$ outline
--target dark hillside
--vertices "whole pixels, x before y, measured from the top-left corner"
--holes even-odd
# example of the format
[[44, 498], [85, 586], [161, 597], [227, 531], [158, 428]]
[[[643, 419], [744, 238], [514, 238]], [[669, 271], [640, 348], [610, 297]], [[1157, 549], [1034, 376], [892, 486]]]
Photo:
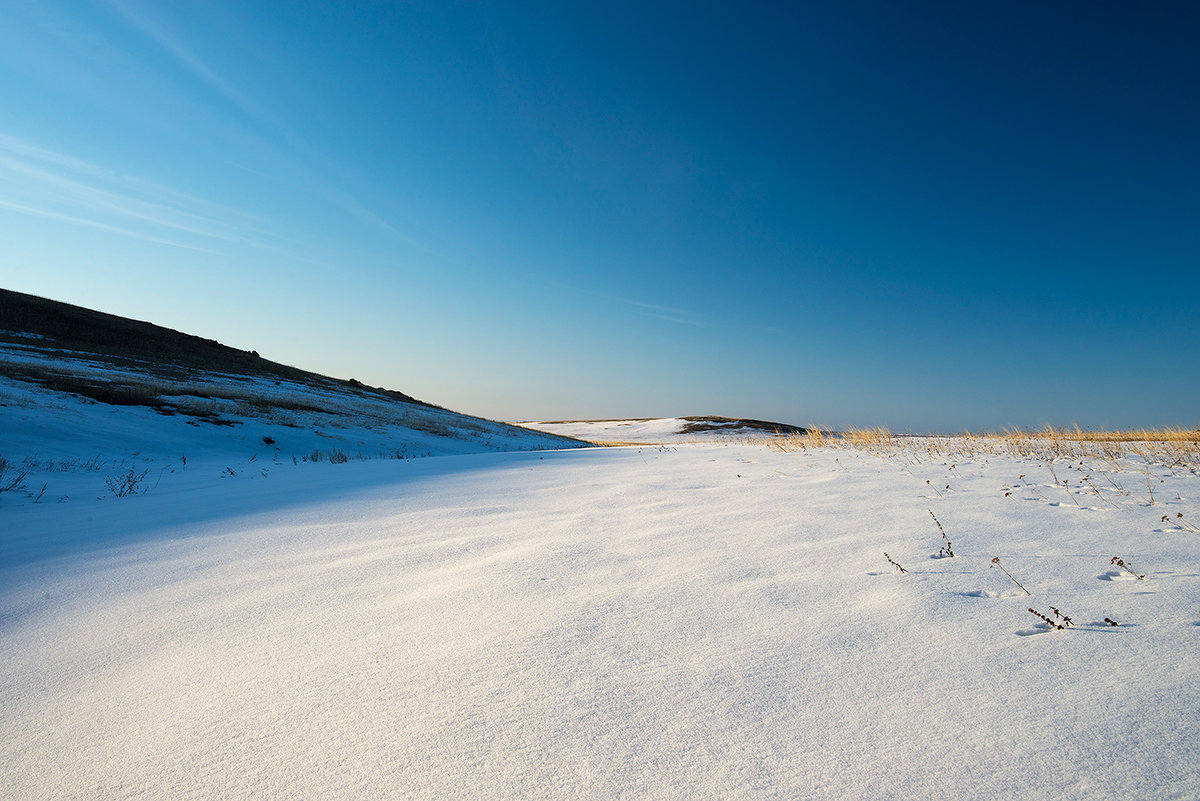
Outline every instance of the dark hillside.
[[147, 322], [133, 320], [31, 295], [0, 289], [0, 342], [28, 345], [33, 343], [26, 334], [36, 335], [38, 348], [83, 352], [109, 363], [136, 365], [147, 372], [169, 378], [185, 379], [195, 373], [210, 372], [285, 380], [430, 406], [403, 393], [379, 388], [370, 388], [354, 380], [333, 379], [261, 358], [256, 352], [239, 350], [213, 340], [186, 334]]
[[808, 433], [808, 429], [790, 424], [742, 418], [733, 418], [714, 416], [690, 416], [681, 418], [687, 422], [682, 430], [686, 433], [696, 433], [715, 430], [744, 430], [761, 431], [769, 433], [803, 434]]

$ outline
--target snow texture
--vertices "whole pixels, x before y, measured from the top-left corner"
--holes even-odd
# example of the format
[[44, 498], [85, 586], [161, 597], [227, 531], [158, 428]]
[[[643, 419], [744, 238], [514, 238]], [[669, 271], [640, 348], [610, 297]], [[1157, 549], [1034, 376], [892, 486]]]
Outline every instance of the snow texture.
[[[1135, 462], [1056, 468], [1066, 487], [1038, 459], [981, 455], [951, 464], [904, 454], [832, 448], [791, 451], [714, 440], [707, 444], [297, 463], [269, 448], [249, 449], [256, 430], [236, 440], [144, 410], [85, 405], [37, 410], [15, 404], [0, 407], [0, 452], [13, 466], [32, 456], [24, 488], [0, 494], [0, 797], [11, 799], [112, 798], [259, 798], [1164, 799], [1200, 799], [1200, 536], [1173, 521], [1200, 519], [1200, 478], [1186, 467]], [[147, 492], [114, 498], [104, 480], [126, 468], [149, 469]], [[944, 543], [930, 510], [952, 540], [955, 558], [936, 558]], [[1074, 623], [1058, 631], [1026, 609], [1058, 619], [1052, 607]], [[992, 566], [994, 556], [1032, 595]], [[1144, 580], [1111, 563], [1118, 555]]]

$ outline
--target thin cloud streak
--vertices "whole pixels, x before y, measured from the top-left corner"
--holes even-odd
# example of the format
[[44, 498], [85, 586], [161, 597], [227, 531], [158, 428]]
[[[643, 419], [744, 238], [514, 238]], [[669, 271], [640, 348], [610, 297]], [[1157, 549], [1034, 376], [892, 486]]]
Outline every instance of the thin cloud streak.
[[67, 154], [47, 149], [10, 135], [0, 133], [0, 151], [6, 151], [11, 156], [19, 157], [27, 164], [40, 164], [42, 168], [55, 167], [70, 173], [119, 184], [125, 189], [143, 196], [153, 198], [165, 205], [169, 203], [201, 209], [190, 213], [196, 216], [217, 219], [225, 217], [238, 218], [245, 227], [269, 235], [268, 231], [255, 228], [266, 223], [263, 218], [240, 209], [195, 196], [113, 169]]
[[109, 0], [108, 5], [146, 36], [171, 55], [191, 73], [249, 116], [294, 137], [291, 131], [272, 114], [223, 78], [166, 31], [143, 14], [136, 13], [119, 0]]
[[[43, 148], [16, 137], [0, 133], [0, 165], [23, 176], [26, 189], [42, 189], [57, 201], [69, 196], [78, 206], [76, 215], [63, 213], [58, 216], [61, 221], [84, 221], [78, 212], [112, 213], [152, 225], [157, 225], [235, 244], [241, 244], [269, 251], [297, 254], [310, 252], [316, 245], [268, 229], [264, 218], [246, 211], [175, 190], [71, 155]], [[101, 188], [78, 178], [119, 185], [120, 191]], [[9, 200], [24, 208], [34, 208], [27, 203], [22, 204], [9, 193]], [[173, 221], [169, 219], [173, 214], [181, 219]]]
[[642, 312], [643, 316], [646, 316], [678, 324], [686, 325], [690, 326], [701, 327], [702, 323], [692, 320], [684, 319], [663, 314], [648, 312]]
[[609, 293], [583, 288], [558, 281], [551, 282], [551, 284], [566, 291], [632, 307], [644, 316], [651, 317], [678, 324], [699, 327], [707, 327], [708, 325], [703, 316], [689, 310], [631, 299], [626, 297]]
[[79, 225], [119, 234], [145, 241], [197, 252], [208, 253], [214, 255], [220, 255], [215, 251], [116, 226], [47, 209], [33, 207], [0, 199], [0, 207], [31, 215]]
[[[281, 139], [287, 142], [293, 152], [312, 161], [324, 161], [320, 154], [279, 117], [226, 80], [204, 61], [182, 45], [177, 39], [145, 15], [137, 13], [119, 0], [108, 0], [108, 5], [141, 32], [173, 57], [193, 75], [209, 86], [248, 117], [276, 133]], [[451, 259], [401, 230], [351, 195], [332, 185], [308, 166], [280, 153], [284, 161], [290, 163], [293, 173], [302, 173], [331, 201], [356, 218], [421, 253], [447, 262]], [[268, 145], [278, 152], [278, 148]]]
[[180, 209], [166, 206], [98, 188], [82, 182], [54, 174], [35, 166], [0, 156], [0, 166], [49, 188], [56, 194], [66, 193], [69, 199], [84, 210], [97, 214], [113, 214], [140, 222], [231, 243], [240, 243], [242, 238], [232, 233], [214, 230], [214, 226], [228, 229], [228, 225], [220, 221]]
[[689, 311], [661, 305], [642, 302], [624, 298], [615, 298], [621, 302], [639, 309], [643, 315], [675, 323], [689, 325], [698, 327], [704, 325], [698, 320], [693, 318], [698, 316]]

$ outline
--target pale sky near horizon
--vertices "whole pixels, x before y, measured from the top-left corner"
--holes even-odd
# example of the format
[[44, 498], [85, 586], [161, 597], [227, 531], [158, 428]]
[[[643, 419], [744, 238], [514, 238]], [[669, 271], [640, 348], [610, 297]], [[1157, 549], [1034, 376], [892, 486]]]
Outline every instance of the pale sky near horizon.
[[502, 420], [717, 414], [829, 425], [886, 425], [903, 432], [1078, 424], [1088, 427], [1200, 425], [1200, 9], [1193, 3], [683, 3], [233, 2], [102, 0], [0, 2], [0, 286], [166, 325], [312, 370], [387, 386], [453, 409]]

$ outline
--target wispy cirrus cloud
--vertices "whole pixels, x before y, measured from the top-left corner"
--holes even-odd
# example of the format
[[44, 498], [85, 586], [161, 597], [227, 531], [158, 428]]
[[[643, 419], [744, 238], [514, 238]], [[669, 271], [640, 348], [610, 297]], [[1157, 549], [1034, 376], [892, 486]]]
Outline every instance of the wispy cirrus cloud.
[[[159, 85], [171, 86], [180, 107], [209, 128], [210, 151], [187, 155], [222, 168], [233, 167], [239, 172], [205, 175], [205, 186], [221, 186], [227, 197], [253, 197], [256, 205], [244, 209], [202, 197], [186, 184], [168, 185], [128, 171], [121, 155], [80, 158], [81, 145], [66, 153], [11, 130], [0, 131], [0, 200], [6, 210], [165, 244], [223, 251], [245, 247], [281, 253], [300, 260], [325, 260], [345, 249], [310, 223], [319, 210], [331, 221], [330, 229], [345, 220], [390, 242], [449, 264], [453, 261], [422, 233], [370, 198], [389, 194], [346, 171], [344, 153], [324, 153], [258, 95], [235, 69], [246, 67], [204, 47], [204, 37], [191, 36], [167, 6], [140, 5], [124, 0], [96, 0], [127, 36], [113, 36], [96, 20], [61, 9], [42, 27], [67, 25], [72, 43], [93, 41], [104, 50], [107, 61], [121, 64], [123, 74], [154, 72]], [[166, 124], [159, 130], [162, 158], [168, 159], [175, 127]], [[114, 75], [101, 71], [101, 88], [111, 85]], [[140, 40], [140, 47], [130, 46], [130, 36]], [[136, 97], [127, 106], [137, 109]]]
[[248, 116], [277, 130], [294, 135], [280, 119], [232, 83], [223, 77], [203, 59], [198, 56], [163, 26], [146, 14], [138, 12], [127, 3], [116, 0], [108, 0], [107, 5], [171, 56], [190, 73]]
[[213, 252], [213, 251], [193, 245], [157, 236], [141, 231], [103, 223], [96, 220], [79, 217], [43, 208], [34, 207], [5, 200], [0, 197], [0, 208], [5, 208], [22, 213], [119, 234], [144, 241], [200, 252]]
[[588, 289], [559, 282], [552, 282], [561, 289], [577, 294], [581, 294], [634, 308], [642, 315], [677, 324], [698, 327], [707, 325], [703, 316], [692, 311], [675, 307], [632, 299], [621, 295]]
[[683, 325], [696, 326], [704, 325], [698, 315], [688, 311], [672, 307], [649, 303], [618, 297], [617, 300], [640, 310], [644, 315]]
[[[352, 193], [340, 188], [346, 181], [336, 176], [337, 168], [279, 115], [228, 80], [207, 61], [186, 46], [162, 24], [122, 0], [107, 0], [107, 5], [170, 56], [185, 70], [213, 91], [286, 148], [282, 152], [271, 143], [293, 178], [301, 177], [327, 200], [361, 222], [419, 252], [444, 260], [448, 257], [399, 227], [376, 210], [371, 208]], [[331, 181], [323, 175], [331, 171], [335, 173], [335, 180]]]
[[[6, 160], [11, 167], [27, 177], [42, 178], [52, 183], [74, 184], [84, 192], [103, 192], [160, 207], [187, 210], [185, 214], [201, 219], [224, 220], [227, 226], [235, 225], [253, 230], [264, 224], [265, 220], [244, 210], [218, 203], [136, 176], [124, 171], [102, 166], [75, 156], [48, 149], [0, 132], [0, 159]], [[109, 190], [99, 188], [108, 184]]]
[[[106, 168], [81, 158], [51, 150], [10, 135], [0, 135], [0, 204], [11, 210], [126, 235], [163, 244], [205, 250], [204, 241], [214, 244], [255, 244], [255, 237], [263, 234], [260, 220], [242, 211], [183, 193], [117, 170]], [[180, 236], [196, 240], [189, 243], [180, 240]]]
[[59, 205], [65, 205], [104, 216], [115, 216], [137, 223], [229, 242], [236, 242], [240, 239], [229, 226], [218, 220], [193, 213], [182, 209], [140, 199], [130, 195], [104, 189], [0, 155], [0, 170], [21, 179], [30, 194], [46, 193], [57, 199]]

